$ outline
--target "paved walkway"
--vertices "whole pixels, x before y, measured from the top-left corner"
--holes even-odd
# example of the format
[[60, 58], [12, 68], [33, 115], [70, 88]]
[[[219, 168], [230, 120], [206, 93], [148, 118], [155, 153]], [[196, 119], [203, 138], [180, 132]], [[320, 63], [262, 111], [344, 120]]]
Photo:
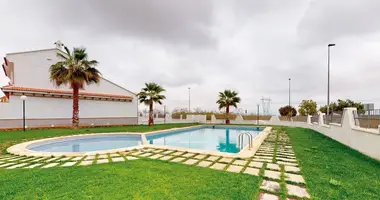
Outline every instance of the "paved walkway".
[[125, 162], [142, 158], [156, 159], [180, 163], [188, 165], [203, 167], [235, 173], [242, 173], [262, 177], [262, 182], [260, 188], [259, 200], [278, 200], [282, 197], [290, 200], [292, 197], [305, 198], [311, 198], [306, 190], [306, 186], [288, 137], [285, 133], [271, 133], [260, 147], [255, 156], [247, 159], [235, 159], [224, 157], [192, 153], [162, 149], [147, 148], [143, 149], [117, 153], [92, 156], [72, 157], [53, 157], [49, 158], [17, 156], [13, 155], [5, 155], [0, 157], [0, 168], [12, 169], [21, 168], [27, 169], [34, 168], [66, 167], [75, 166], [85, 166], [95, 164], [102, 164], [112, 162]]

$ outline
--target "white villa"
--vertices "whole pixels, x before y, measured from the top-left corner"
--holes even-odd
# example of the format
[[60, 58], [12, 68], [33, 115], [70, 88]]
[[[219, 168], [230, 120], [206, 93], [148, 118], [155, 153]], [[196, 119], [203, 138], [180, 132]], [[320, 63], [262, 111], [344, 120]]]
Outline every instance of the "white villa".
[[[70, 126], [72, 114], [72, 90], [68, 87], [61, 87], [57, 88], [49, 79], [49, 67], [58, 61], [56, 54], [61, 49], [57, 48], [32, 51], [10, 53], [6, 54], [0, 73], [4, 73], [10, 80], [9, 85], [0, 88], [6, 97], [0, 97], [0, 129], [9, 128], [22, 128], [22, 124], [23, 113], [21, 95], [27, 96], [26, 105], [26, 127], [45, 127]], [[99, 84], [85, 86], [85, 90], [80, 90], [80, 97], [79, 106], [80, 125], [84, 126], [115, 125], [129, 125], [138, 123], [138, 107], [136, 94], [104, 78], [102, 78]]]

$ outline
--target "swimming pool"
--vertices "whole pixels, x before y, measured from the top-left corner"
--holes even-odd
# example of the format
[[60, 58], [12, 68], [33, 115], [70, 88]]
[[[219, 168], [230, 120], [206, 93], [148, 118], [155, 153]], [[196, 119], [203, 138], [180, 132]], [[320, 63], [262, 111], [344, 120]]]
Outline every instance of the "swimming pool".
[[[171, 131], [164, 133], [159, 133], [147, 136], [146, 138], [149, 144], [170, 146], [203, 150], [210, 150], [222, 152], [233, 153], [238, 153], [240, 150], [237, 145], [237, 138], [240, 132], [250, 132], [254, 139], [264, 128], [256, 127], [228, 127], [218, 126], [214, 127], [210, 126], [210, 127], [193, 128], [189, 129], [175, 131]], [[244, 138], [244, 146], [248, 145], [248, 139]]]
[[86, 152], [106, 150], [113, 149], [124, 148], [141, 145], [141, 135], [124, 135], [116, 134], [114, 135], [101, 135], [81, 136], [69, 138], [65, 138], [54, 140], [42, 142], [34, 144], [27, 146], [28, 150], [47, 152]]

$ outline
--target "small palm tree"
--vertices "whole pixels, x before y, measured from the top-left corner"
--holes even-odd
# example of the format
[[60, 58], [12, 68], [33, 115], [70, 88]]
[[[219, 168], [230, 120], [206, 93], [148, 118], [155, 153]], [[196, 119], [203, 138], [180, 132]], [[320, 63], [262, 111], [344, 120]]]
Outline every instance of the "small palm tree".
[[226, 90], [223, 92], [219, 92], [219, 98], [216, 103], [219, 104], [219, 109], [226, 108], [226, 124], [230, 124], [229, 113], [229, 107], [232, 106], [236, 108], [237, 108], [237, 104], [241, 101], [240, 97], [236, 96], [239, 94], [235, 91], [230, 90]]
[[156, 103], [162, 104], [161, 100], [166, 99], [166, 97], [160, 93], [166, 91], [161, 86], [153, 82], [149, 83], [145, 83], [145, 87], [143, 88], [142, 89], [140, 93], [138, 93], [138, 96], [140, 103], [144, 103], [145, 105], [149, 105], [149, 119], [148, 123], [150, 127], [151, 126], [154, 124], [153, 117], [153, 104]]
[[57, 56], [62, 60], [50, 66], [50, 80], [54, 82], [56, 86], [65, 85], [69, 85], [73, 92], [73, 108], [72, 123], [73, 129], [77, 129], [79, 126], [79, 90], [84, 88], [85, 84], [99, 83], [101, 77], [101, 73], [94, 67], [99, 63], [95, 60], [88, 60], [88, 55], [86, 52], [85, 48], [74, 48], [72, 52], [64, 45], [65, 53], [61, 52], [57, 53]]

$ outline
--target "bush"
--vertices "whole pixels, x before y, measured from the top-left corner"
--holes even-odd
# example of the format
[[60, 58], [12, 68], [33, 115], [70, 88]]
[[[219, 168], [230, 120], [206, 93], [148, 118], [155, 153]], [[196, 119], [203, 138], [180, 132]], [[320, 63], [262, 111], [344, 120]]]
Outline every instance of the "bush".
[[283, 116], [293, 117], [297, 115], [297, 111], [294, 107], [290, 106], [283, 106], [285, 107], [281, 107], [279, 110], [280, 115]]

